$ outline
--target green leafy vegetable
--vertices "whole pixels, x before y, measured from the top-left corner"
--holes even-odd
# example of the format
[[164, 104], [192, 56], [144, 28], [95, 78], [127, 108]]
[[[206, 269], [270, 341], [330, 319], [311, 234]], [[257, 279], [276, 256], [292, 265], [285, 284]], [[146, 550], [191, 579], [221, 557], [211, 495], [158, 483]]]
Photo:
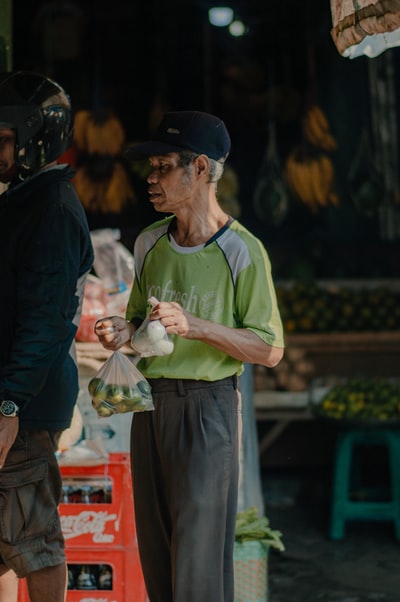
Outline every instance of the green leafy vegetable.
[[282, 533], [279, 531], [271, 529], [269, 521], [265, 516], [259, 517], [256, 507], [251, 507], [249, 508], [237, 513], [236, 518], [235, 538], [236, 542], [242, 543], [248, 541], [252, 541], [256, 540], [261, 541], [281, 551], [286, 550], [281, 539]]

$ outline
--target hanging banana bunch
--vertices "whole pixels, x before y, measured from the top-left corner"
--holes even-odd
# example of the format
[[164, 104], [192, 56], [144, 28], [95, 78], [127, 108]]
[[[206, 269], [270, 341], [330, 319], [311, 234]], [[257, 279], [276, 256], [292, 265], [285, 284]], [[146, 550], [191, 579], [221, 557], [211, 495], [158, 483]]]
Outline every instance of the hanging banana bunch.
[[113, 160], [108, 159], [102, 161], [101, 170], [93, 168], [92, 164], [81, 166], [77, 171], [74, 180], [74, 184], [80, 199], [86, 210], [93, 211], [97, 211], [105, 213], [110, 212], [119, 213], [130, 199], [135, 199], [129, 177], [125, 168], [121, 162], [117, 159]]
[[125, 135], [124, 130], [120, 121], [116, 116], [109, 112], [96, 114], [85, 110], [76, 112], [74, 126], [74, 142], [80, 152], [84, 152], [90, 155], [94, 154], [115, 156], [121, 154], [125, 140]]
[[122, 153], [125, 139], [125, 134], [122, 124], [116, 115], [109, 111], [103, 111], [97, 112], [83, 110], [76, 112], [74, 124], [74, 144], [78, 153], [77, 167], [76, 174], [73, 181], [79, 197], [85, 209], [94, 213], [120, 213], [127, 204], [135, 202], [136, 197]]
[[285, 174], [288, 186], [295, 197], [308, 207], [311, 212], [315, 214], [322, 208], [329, 206], [339, 206], [339, 198], [335, 191], [335, 172], [334, 165], [329, 153], [337, 148], [337, 143], [332, 133], [329, 120], [317, 101], [317, 81], [315, 55], [314, 47], [310, 44], [307, 49], [308, 88], [306, 96], [306, 106], [301, 120], [302, 136], [301, 142], [291, 150], [285, 162]]
[[303, 138], [302, 143], [295, 147], [287, 158], [285, 166], [285, 174], [288, 185], [293, 194], [315, 214], [320, 209], [329, 205], [339, 206], [339, 198], [334, 190], [335, 182], [335, 172], [333, 163], [328, 153], [337, 147], [336, 141], [332, 134], [328, 120], [320, 107], [316, 104], [311, 104], [307, 108], [302, 119], [302, 128]]
[[317, 213], [321, 208], [329, 205], [338, 206], [340, 200], [334, 190], [334, 184], [335, 176], [333, 163], [329, 157], [324, 153], [308, 152], [304, 146], [297, 145], [289, 154], [286, 160], [284, 172], [288, 186], [294, 195], [310, 209], [312, 213]]
[[316, 148], [329, 152], [337, 148], [337, 143], [332, 134], [329, 122], [321, 107], [315, 104], [306, 109], [302, 122], [303, 133], [306, 141]]

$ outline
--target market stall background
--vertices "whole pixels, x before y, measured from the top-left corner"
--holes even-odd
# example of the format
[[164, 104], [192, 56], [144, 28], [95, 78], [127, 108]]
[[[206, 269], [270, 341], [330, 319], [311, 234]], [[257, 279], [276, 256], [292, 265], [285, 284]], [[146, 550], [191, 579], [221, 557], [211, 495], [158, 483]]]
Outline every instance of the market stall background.
[[[14, 67], [41, 71], [61, 82], [70, 93], [76, 110], [93, 111], [111, 109], [123, 123], [128, 142], [148, 137], [164, 110], [193, 108], [218, 113], [227, 123], [233, 142], [229, 165], [237, 179], [238, 217], [264, 242], [271, 257], [275, 278], [284, 291], [300, 281], [308, 288], [323, 285], [337, 297], [350, 289], [351, 303], [345, 302], [347, 328], [332, 323], [331, 307], [320, 317], [305, 310], [304, 297], [284, 306], [290, 369], [296, 373], [301, 363], [306, 382], [293, 388], [276, 384], [278, 374], [255, 367], [254, 375], [248, 369], [244, 385], [249, 400], [254, 393], [262, 464], [269, 469], [303, 466], [331, 466], [336, 432], [315, 420], [309, 409], [310, 394], [316, 391], [314, 379], [319, 377], [321, 389], [345, 375], [361, 372], [392, 377], [396, 371], [399, 343], [399, 315], [390, 308], [378, 319], [389, 321], [373, 327], [370, 318], [373, 307], [353, 300], [365, 296], [366, 288], [388, 300], [398, 295], [398, 265], [400, 254], [400, 200], [398, 174], [399, 49], [395, 47], [372, 59], [362, 56], [351, 60], [340, 55], [331, 36], [332, 16], [329, 0], [282, 0], [268, 2], [237, 0], [231, 6], [247, 26], [244, 37], [232, 37], [226, 28], [214, 28], [208, 23], [207, 12], [212, 3], [206, 0], [151, 0], [146, 3], [115, 1], [112, 8], [102, 0], [97, 2], [12, 0], [12, 58]], [[307, 191], [308, 166], [323, 171], [326, 186], [328, 168], [334, 176], [322, 201], [315, 204], [315, 191]], [[139, 207], [134, 233], [154, 217], [148, 211], [140, 174], [134, 172]], [[312, 124], [322, 116], [328, 125], [329, 143], [323, 143], [320, 124], [318, 140], [313, 139]], [[303, 188], [297, 188], [288, 174], [288, 167], [300, 169]], [[373, 458], [371, 472], [387, 463], [380, 453]], [[356, 326], [355, 315], [364, 319], [363, 326]], [[83, 413], [89, 401], [80, 399]], [[267, 497], [274, 494], [270, 482]]]

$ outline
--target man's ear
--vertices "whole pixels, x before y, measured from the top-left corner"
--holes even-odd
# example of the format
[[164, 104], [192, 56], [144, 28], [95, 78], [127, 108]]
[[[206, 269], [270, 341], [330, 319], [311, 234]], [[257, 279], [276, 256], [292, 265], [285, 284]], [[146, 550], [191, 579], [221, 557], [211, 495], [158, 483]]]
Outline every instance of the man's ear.
[[199, 155], [196, 159], [196, 171], [197, 175], [199, 175], [203, 172], [204, 173], [206, 173], [209, 167], [209, 161], [207, 156], [202, 154], [203, 155]]

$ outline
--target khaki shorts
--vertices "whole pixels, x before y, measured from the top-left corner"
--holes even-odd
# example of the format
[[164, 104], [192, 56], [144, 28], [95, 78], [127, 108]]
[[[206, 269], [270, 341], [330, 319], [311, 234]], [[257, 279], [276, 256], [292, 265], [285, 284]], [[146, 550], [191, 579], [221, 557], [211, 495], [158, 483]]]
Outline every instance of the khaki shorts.
[[23, 578], [32, 571], [65, 563], [64, 541], [58, 511], [58, 504], [61, 498], [62, 480], [55, 453], [60, 433], [53, 433], [43, 430], [21, 429], [7, 457], [5, 465], [0, 471], [0, 563], [14, 570], [18, 577]]

